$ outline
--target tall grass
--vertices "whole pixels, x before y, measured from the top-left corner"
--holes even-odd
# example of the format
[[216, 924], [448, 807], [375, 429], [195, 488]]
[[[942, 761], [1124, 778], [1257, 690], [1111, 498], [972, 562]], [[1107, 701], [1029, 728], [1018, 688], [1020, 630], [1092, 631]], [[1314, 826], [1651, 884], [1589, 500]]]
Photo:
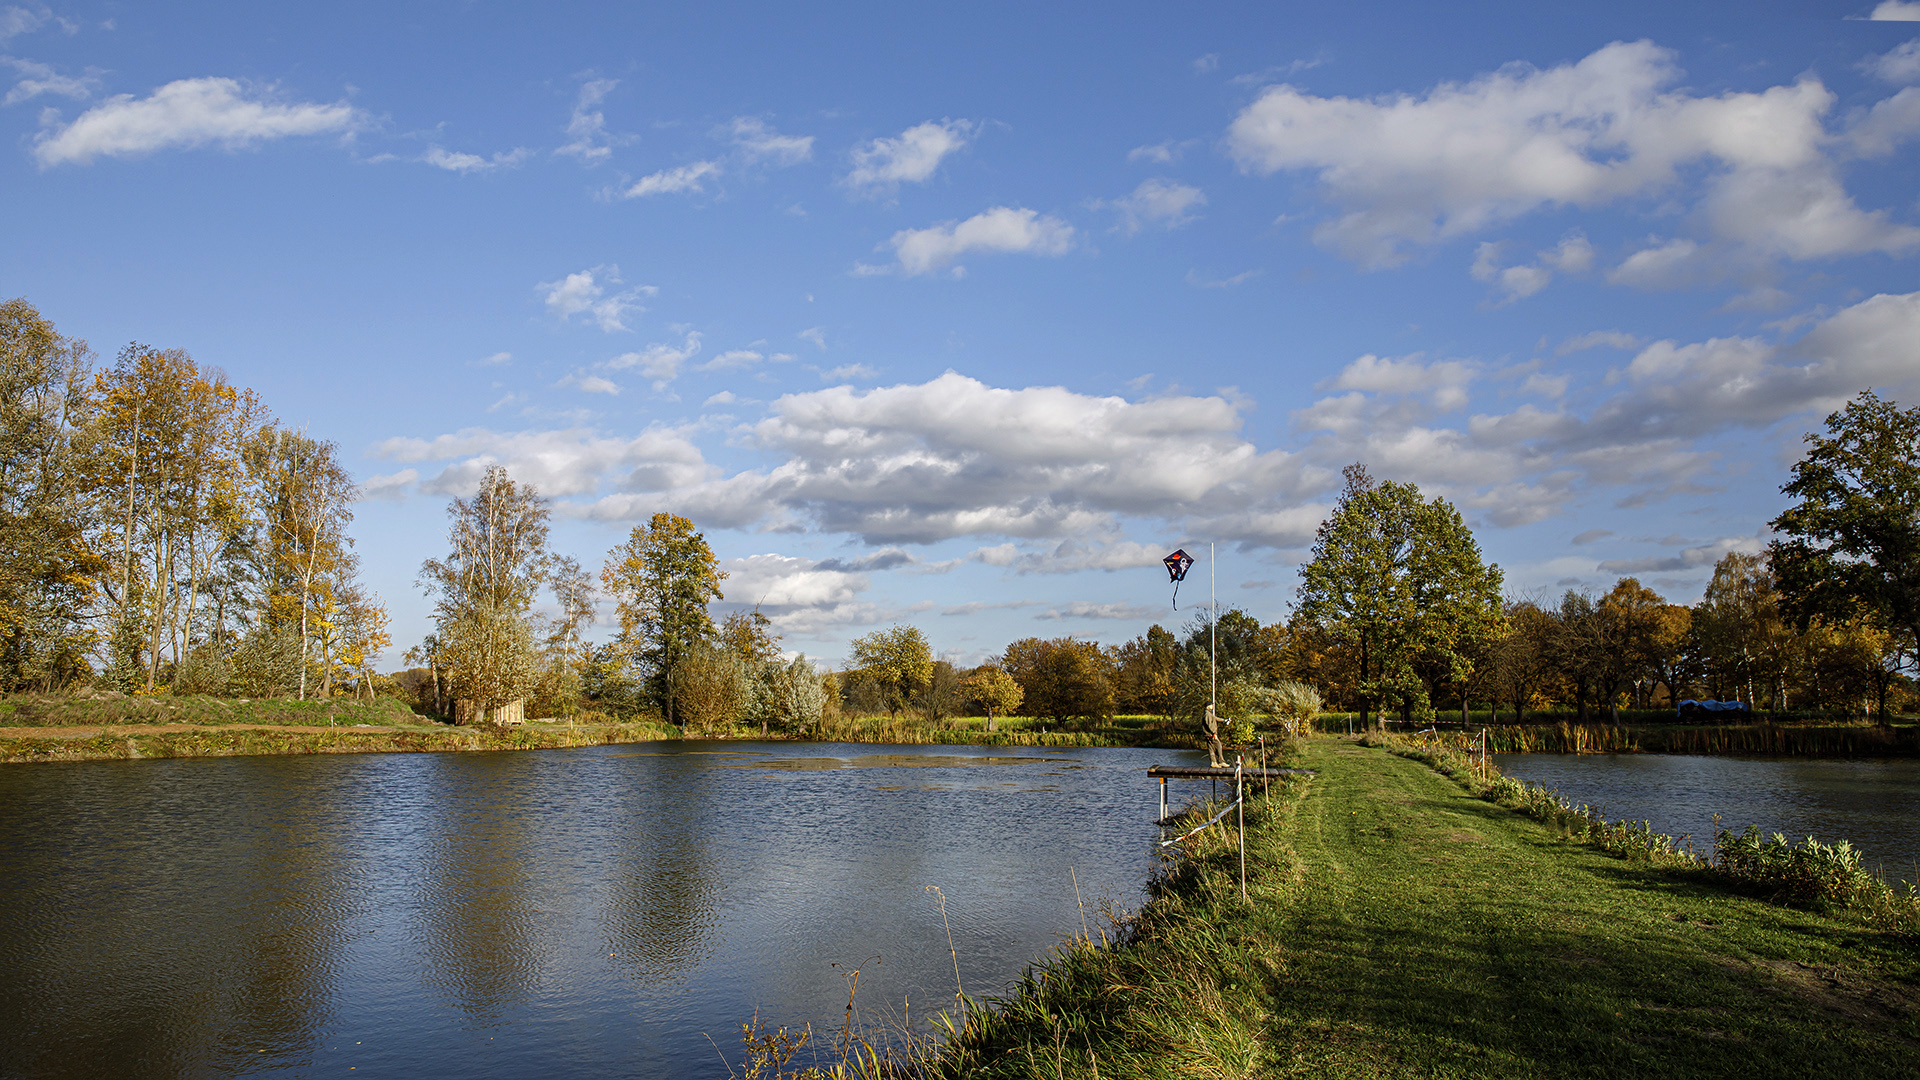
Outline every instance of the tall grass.
[[1850, 912], [1872, 927], [1912, 940], [1920, 940], [1920, 891], [1912, 882], [1889, 883], [1862, 867], [1859, 854], [1846, 840], [1824, 845], [1811, 837], [1796, 845], [1779, 832], [1764, 840], [1754, 825], [1738, 834], [1716, 827], [1712, 850], [1702, 855], [1688, 842], [1655, 832], [1648, 821], [1610, 821], [1590, 805], [1576, 804], [1541, 784], [1524, 782], [1505, 776], [1493, 764], [1474, 757], [1468, 744], [1474, 736], [1456, 732], [1416, 739], [1398, 735], [1371, 735], [1359, 741], [1424, 763], [1461, 783], [1472, 794], [1526, 815], [1559, 830], [1564, 837], [1632, 861], [1680, 870], [1701, 872], [1721, 882], [1774, 900], [1830, 912]]
[[1646, 752], [1702, 754], [1747, 754], [1796, 757], [1839, 758], [1920, 755], [1920, 727], [1893, 728], [1865, 724], [1788, 726], [1770, 724], [1617, 726], [1598, 723], [1581, 724], [1562, 721], [1556, 724], [1495, 727], [1486, 728], [1490, 748], [1496, 752], [1589, 753]]

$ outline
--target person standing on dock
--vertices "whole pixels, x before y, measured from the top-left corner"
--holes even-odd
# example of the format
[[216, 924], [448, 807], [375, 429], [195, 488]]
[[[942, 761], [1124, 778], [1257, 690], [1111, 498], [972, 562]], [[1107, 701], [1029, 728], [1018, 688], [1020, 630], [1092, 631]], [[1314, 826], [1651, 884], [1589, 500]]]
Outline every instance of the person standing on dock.
[[1211, 701], [1206, 707], [1204, 717], [1204, 729], [1208, 740], [1211, 766], [1218, 768], [1225, 767], [1224, 752], [1220, 734], [1220, 721], [1216, 714], [1214, 705]]

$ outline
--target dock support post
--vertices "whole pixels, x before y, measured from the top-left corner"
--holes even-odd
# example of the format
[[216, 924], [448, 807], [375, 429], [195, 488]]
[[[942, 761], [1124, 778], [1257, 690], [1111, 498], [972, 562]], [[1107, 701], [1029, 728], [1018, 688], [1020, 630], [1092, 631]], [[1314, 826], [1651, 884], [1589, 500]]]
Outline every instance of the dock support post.
[[1242, 762], [1240, 756], [1236, 755], [1235, 768], [1236, 794], [1236, 806], [1240, 853], [1240, 887], [1243, 903], [1249, 903], [1246, 885], [1245, 835], [1244, 828], [1244, 804], [1242, 778]]
[[1159, 810], [1158, 821], [1164, 822], [1167, 818], [1169, 813], [1168, 804], [1167, 778], [1162, 776], [1159, 780]]

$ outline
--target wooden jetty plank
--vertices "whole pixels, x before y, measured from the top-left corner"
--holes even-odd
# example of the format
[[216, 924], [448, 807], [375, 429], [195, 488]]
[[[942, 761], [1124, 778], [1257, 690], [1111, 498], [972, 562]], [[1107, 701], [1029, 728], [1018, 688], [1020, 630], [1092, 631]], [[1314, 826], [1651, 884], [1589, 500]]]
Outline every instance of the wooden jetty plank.
[[[1230, 779], [1236, 774], [1232, 767], [1217, 767], [1154, 765], [1147, 770], [1149, 777], [1182, 778], [1221, 778]], [[1243, 768], [1240, 774], [1246, 778], [1273, 778], [1296, 775], [1313, 775], [1315, 771], [1310, 769], [1273, 769]]]

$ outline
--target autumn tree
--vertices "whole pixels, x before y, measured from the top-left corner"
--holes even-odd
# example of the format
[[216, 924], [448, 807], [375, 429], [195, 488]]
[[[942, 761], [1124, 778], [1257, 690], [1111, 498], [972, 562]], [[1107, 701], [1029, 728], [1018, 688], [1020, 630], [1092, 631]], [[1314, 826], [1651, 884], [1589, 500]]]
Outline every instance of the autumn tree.
[[85, 343], [64, 338], [24, 298], [0, 303], [0, 690], [51, 689], [81, 675], [96, 637], [89, 621], [99, 594], [96, 582], [105, 565], [87, 543], [92, 514], [85, 479], [87, 392], [90, 356]]
[[925, 636], [916, 626], [897, 624], [853, 640], [850, 644], [850, 665], [859, 670], [862, 678], [877, 687], [890, 716], [894, 716], [932, 681], [934, 663], [930, 646]]
[[1595, 672], [1599, 700], [1609, 709], [1611, 721], [1618, 725], [1618, 697], [1642, 678], [1654, 661], [1654, 641], [1665, 600], [1632, 577], [1620, 579], [1612, 590], [1600, 600], [1595, 612], [1597, 645]]
[[1491, 678], [1500, 699], [1512, 705], [1515, 722], [1524, 722], [1527, 705], [1541, 690], [1553, 673], [1553, 647], [1555, 624], [1553, 616], [1531, 600], [1509, 600], [1504, 605], [1505, 629], [1494, 641], [1491, 651]]
[[1144, 634], [1121, 645], [1116, 655], [1115, 687], [1116, 710], [1122, 713], [1171, 716], [1174, 708], [1176, 670], [1179, 658], [1179, 643], [1174, 634], [1155, 623]]
[[623, 653], [645, 673], [648, 691], [669, 722], [679, 722], [681, 702], [673, 671], [696, 650], [709, 645], [717, 633], [708, 611], [709, 602], [724, 599], [719, 583], [726, 577], [700, 531], [686, 518], [664, 512], [655, 514], [646, 525], [635, 526], [626, 543], [609, 552], [602, 574], [603, 585], [616, 600], [621, 627], [620, 642]]
[[440, 660], [448, 672], [454, 696], [478, 717], [488, 717], [495, 708], [529, 696], [538, 675], [539, 652], [528, 616], [538, 590], [551, 568], [546, 545], [550, 510], [532, 486], [515, 483], [503, 467], [489, 466], [472, 499], [455, 498], [448, 506], [450, 554], [423, 562], [418, 581], [434, 599]]
[[962, 682], [962, 691], [968, 700], [980, 706], [986, 712], [989, 732], [996, 729], [996, 715], [1007, 716], [1020, 707], [1024, 699], [1024, 692], [1019, 683], [999, 667], [992, 665], [981, 665]]
[[1023, 705], [1029, 715], [1053, 719], [1091, 719], [1111, 717], [1114, 708], [1113, 657], [1096, 642], [1070, 637], [1051, 639], [1027, 638], [1006, 646], [1000, 665], [1023, 689]]
[[159, 684], [163, 664], [182, 662], [194, 637], [203, 585], [214, 576], [215, 564], [247, 521], [243, 443], [266, 413], [251, 391], [232, 387], [218, 369], [201, 370], [185, 351], [132, 344], [122, 350], [113, 369], [97, 376], [94, 391], [97, 437], [92, 483], [106, 510], [119, 520], [99, 534], [119, 570], [102, 581], [116, 605], [116, 657], [123, 685], [137, 678], [150, 692]]
[[271, 425], [259, 428], [246, 442], [244, 455], [260, 520], [261, 614], [269, 630], [297, 635], [301, 659], [300, 698], [308, 697], [307, 665], [311, 647], [321, 643], [316, 620], [319, 612], [337, 608], [342, 600], [335, 595], [342, 581], [352, 575], [351, 539], [347, 534], [358, 489], [339, 462], [336, 444]]

